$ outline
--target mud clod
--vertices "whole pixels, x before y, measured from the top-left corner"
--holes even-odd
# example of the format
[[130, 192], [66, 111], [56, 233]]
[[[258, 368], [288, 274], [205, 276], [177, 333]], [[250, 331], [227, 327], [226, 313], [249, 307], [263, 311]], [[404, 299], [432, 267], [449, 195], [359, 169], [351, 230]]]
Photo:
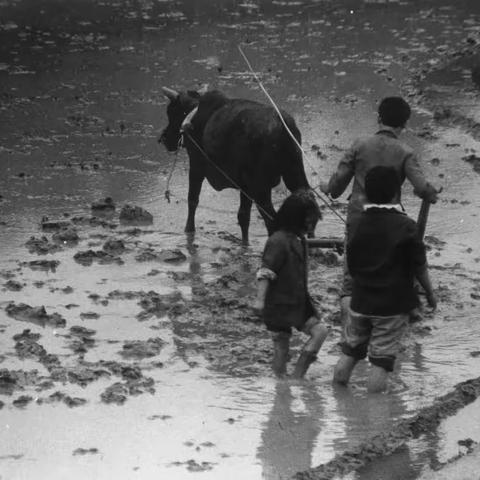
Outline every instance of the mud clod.
[[195, 459], [191, 459], [185, 462], [179, 462], [179, 461], [170, 463], [173, 466], [186, 466], [186, 469], [191, 472], [201, 472], [208, 471], [213, 469], [213, 464], [209, 462], [204, 462], [198, 463]]
[[115, 263], [120, 265], [124, 263], [122, 259], [111, 254], [101, 250], [99, 251], [87, 250], [89, 251], [85, 251], [77, 252], [73, 257], [76, 262], [80, 264], [86, 266], [90, 266], [95, 260], [100, 264], [111, 264]]
[[29, 252], [33, 254], [34, 253], [40, 255], [55, 253], [62, 249], [56, 244], [50, 243], [47, 237], [43, 236], [39, 238], [32, 236], [25, 244]]
[[164, 341], [159, 338], [151, 338], [145, 341], [129, 341], [124, 343], [122, 351], [119, 353], [125, 358], [130, 358], [141, 359], [155, 356], [159, 354], [161, 349], [164, 345]]
[[69, 228], [64, 228], [57, 232], [52, 235], [52, 240], [55, 242], [71, 246], [77, 244], [79, 241], [79, 236], [76, 228], [72, 227], [67, 227]]
[[33, 261], [25, 262], [21, 262], [20, 265], [23, 266], [27, 266], [33, 270], [38, 270], [56, 272], [57, 267], [59, 266], [60, 262], [56, 260], [35, 260]]
[[13, 405], [18, 408], [23, 408], [33, 401], [33, 397], [27, 395], [23, 395], [19, 397], [12, 402]]
[[103, 377], [110, 378], [111, 374], [109, 371], [103, 368], [99, 367], [84, 365], [80, 365], [63, 371], [63, 377], [69, 381], [77, 384], [83, 387]]
[[107, 241], [103, 245], [102, 249], [107, 252], [112, 254], [115, 253], [121, 253], [125, 251], [125, 245], [123, 241], [124, 240], [116, 239], [111, 239]]
[[96, 213], [105, 213], [114, 212], [116, 207], [111, 197], [106, 197], [105, 199], [98, 202], [93, 203], [91, 206], [91, 210]]
[[455, 414], [460, 409], [480, 396], [480, 377], [458, 384], [453, 391], [437, 399], [432, 406], [423, 408], [411, 418], [399, 421], [390, 431], [379, 434], [364, 442], [353, 449], [336, 456], [333, 460], [327, 463], [306, 471], [298, 473], [293, 477], [297, 480], [331, 480], [336, 477], [355, 471], [377, 458], [391, 454], [412, 438], [417, 438], [424, 434], [434, 432], [443, 419]]
[[71, 226], [71, 225], [70, 221], [60, 220], [51, 220], [47, 217], [43, 217], [41, 223], [41, 228], [43, 231], [50, 232], [58, 231], [62, 229], [65, 229]]
[[69, 407], [74, 407], [81, 406], [87, 403], [86, 399], [75, 397], [71, 397], [68, 395], [59, 391], [56, 391], [45, 399], [39, 399], [37, 403], [41, 404], [48, 403], [63, 402]]
[[137, 319], [141, 321], [149, 319], [154, 316], [160, 318], [168, 314], [178, 315], [184, 311], [186, 307], [185, 307], [183, 299], [179, 292], [175, 292], [171, 294], [163, 295], [151, 291], [147, 293], [143, 293], [139, 304], [143, 311], [137, 315]]
[[24, 284], [14, 280], [8, 280], [4, 285], [4, 286], [7, 290], [14, 291], [19, 291], [23, 289], [24, 285]]
[[464, 161], [472, 165], [474, 171], [478, 173], [480, 173], [480, 157], [474, 154], [470, 154], [470, 155], [463, 157], [462, 158]]
[[153, 223], [153, 217], [151, 213], [142, 208], [138, 206], [134, 206], [126, 204], [121, 210], [119, 217], [120, 223], [126, 225], [126, 224], [133, 225], [147, 225]]
[[15, 320], [30, 322], [42, 326], [49, 326], [57, 328], [65, 327], [66, 321], [59, 313], [47, 314], [44, 306], [36, 307], [32, 307], [23, 303], [18, 304], [10, 303], [5, 309], [6, 313], [11, 317], [17, 319]]
[[135, 257], [135, 260], [139, 262], [143, 262], [158, 261], [170, 263], [179, 263], [185, 261], [187, 257], [181, 250], [177, 249], [169, 250], [171, 249], [165, 249], [160, 251], [156, 251], [151, 248], [147, 248]]
[[21, 370], [16, 370], [0, 369], [0, 394], [7, 395], [12, 395], [14, 391], [21, 390], [25, 388], [23, 387], [34, 385], [38, 383], [39, 379], [38, 371], [36, 370], [28, 372]]
[[145, 393], [155, 394], [155, 390], [153, 386], [155, 381], [152, 378], [142, 377], [137, 379], [131, 380], [124, 382], [117, 382], [107, 388], [101, 395], [101, 400], [105, 403], [114, 403], [118, 405], [125, 403], [129, 395], [139, 395]]
[[77, 448], [77, 449], [73, 451], [72, 455], [75, 456], [93, 454], [98, 454], [99, 452], [100, 451], [96, 448], [87, 448], [89, 449], [81, 448]]

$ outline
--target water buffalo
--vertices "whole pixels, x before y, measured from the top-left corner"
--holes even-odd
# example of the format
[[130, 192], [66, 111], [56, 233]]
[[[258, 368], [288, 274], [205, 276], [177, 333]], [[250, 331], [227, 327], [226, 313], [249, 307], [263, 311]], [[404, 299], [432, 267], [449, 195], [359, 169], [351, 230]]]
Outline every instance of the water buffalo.
[[[241, 230], [243, 243], [247, 244], [252, 201], [256, 204], [269, 233], [275, 213], [271, 198], [271, 190], [282, 180], [291, 192], [301, 189], [310, 189], [305, 173], [301, 151], [287, 132], [279, 116], [272, 107], [244, 99], [230, 99], [220, 92], [214, 90], [201, 94], [195, 91], [180, 92], [164, 87], [163, 91], [169, 102], [167, 107], [168, 125], [161, 134], [159, 142], [164, 144], [168, 151], [177, 151], [183, 129], [184, 133], [184, 144], [189, 156], [188, 214], [185, 232], [195, 232], [195, 214], [203, 181], [205, 177], [213, 188], [218, 191], [228, 188], [240, 189], [240, 205], [237, 217]], [[301, 135], [292, 117], [285, 112], [281, 112], [285, 122], [297, 140], [301, 142]]]

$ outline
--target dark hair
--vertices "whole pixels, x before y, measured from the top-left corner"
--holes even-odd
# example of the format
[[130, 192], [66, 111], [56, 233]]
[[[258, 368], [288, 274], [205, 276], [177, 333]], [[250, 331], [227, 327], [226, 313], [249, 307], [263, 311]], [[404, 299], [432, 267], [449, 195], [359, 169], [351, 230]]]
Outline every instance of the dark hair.
[[365, 189], [367, 200], [372, 203], [377, 204], [384, 204], [389, 203], [400, 193], [400, 181], [396, 172], [392, 167], [380, 166], [376, 166], [368, 171], [365, 177]]
[[394, 128], [399, 127], [404, 127], [409, 119], [411, 114], [411, 110], [409, 105], [402, 97], [386, 97], [381, 102], [378, 109], [378, 112], [380, 120], [383, 124]]
[[307, 190], [300, 190], [293, 193], [285, 199], [275, 216], [273, 223], [273, 232], [282, 229], [298, 234], [303, 232], [307, 227], [307, 219], [312, 216], [316, 223], [321, 217], [321, 213], [317, 204], [311, 191]]

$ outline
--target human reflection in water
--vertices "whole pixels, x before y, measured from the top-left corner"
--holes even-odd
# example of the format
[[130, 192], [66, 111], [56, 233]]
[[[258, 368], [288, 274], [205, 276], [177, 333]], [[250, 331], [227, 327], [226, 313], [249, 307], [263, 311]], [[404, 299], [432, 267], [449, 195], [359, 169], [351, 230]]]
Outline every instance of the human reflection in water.
[[[175, 348], [175, 355], [182, 360], [188, 365], [192, 366], [196, 363], [191, 361], [189, 353], [193, 346], [191, 341], [192, 337], [203, 336], [204, 332], [199, 330], [197, 326], [191, 322], [185, 322], [173, 315], [171, 318], [171, 325], [173, 336], [173, 341]], [[192, 297], [201, 295], [205, 288], [202, 272], [201, 260], [198, 252], [198, 248], [194, 241], [194, 234], [188, 233], [186, 236], [186, 248], [189, 254], [189, 274], [186, 280], [190, 285]]]
[[[336, 411], [339, 418], [343, 420], [345, 433], [335, 446], [336, 455], [340, 455], [346, 451], [354, 449], [361, 444], [368, 443], [374, 436], [386, 434], [394, 427], [395, 422], [405, 414], [405, 405], [402, 399], [395, 394], [369, 394], [365, 391], [359, 391], [353, 392], [351, 388], [346, 388], [335, 385], [333, 390], [336, 403]], [[365, 466], [357, 471], [354, 480], [407, 480], [415, 478], [416, 472], [413, 467], [411, 453], [407, 445], [401, 447], [390, 455], [385, 444], [385, 455], [366, 462]], [[378, 448], [379, 442], [375, 442]], [[359, 460], [354, 458], [355, 463]]]
[[260, 445], [257, 452], [257, 458], [262, 462], [264, 479], [271, 480], [290, 479], [294, 473], [311, 467], [313, 450], [322, 425], [323, 399], [318, 395], [316, 387], [311, 384], [297, 384], [282, 380], [276, 383], [273, 404], [267, 421], [264, 425]]

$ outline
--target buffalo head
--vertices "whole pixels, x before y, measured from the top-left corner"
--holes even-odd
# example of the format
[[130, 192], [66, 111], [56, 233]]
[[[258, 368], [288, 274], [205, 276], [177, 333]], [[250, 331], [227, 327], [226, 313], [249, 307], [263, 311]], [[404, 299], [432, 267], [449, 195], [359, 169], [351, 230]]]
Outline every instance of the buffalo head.
[[178, 149], [181, 133], [182, 122], [184, 121], [189, 112], [191, 112], [198, 104], [200, 95], [197, 91], [179, 92], [166, 87], [161, 87], [164, 94], [169, 101], [167, 108], [168, 125], [162, 132], [158, 140], [159, 142], [164, 144], [168, 151], [172, 152]]

